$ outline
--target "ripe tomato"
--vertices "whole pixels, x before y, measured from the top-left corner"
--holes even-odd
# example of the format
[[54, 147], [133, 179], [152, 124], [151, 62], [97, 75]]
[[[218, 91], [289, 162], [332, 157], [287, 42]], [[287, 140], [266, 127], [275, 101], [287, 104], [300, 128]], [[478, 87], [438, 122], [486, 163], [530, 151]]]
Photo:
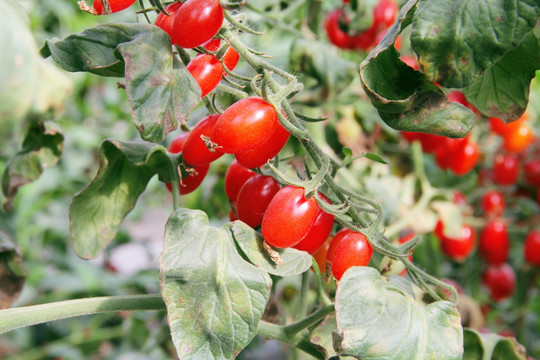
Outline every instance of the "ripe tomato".
[[506, 151], [511, 152], [518, 153], [524, 151], [530, 145], [534, 138], [532, 130], [528, 124], [525, 123], [510, 132], [505, 134], [503, 141], [503, 146]]
[[[179, 183], [180, 194], [183, 195], [190, 193], [196, 189], [200, 185], [204, 179], [209, 169], [209, 164], [197, 166], [186, 176], [181, 179]], [[168, 151], [172, 153], [179, 153], [181, 152], [189, 133], [185, 132], [178, 135], [171, 143], [168, 148]], [[172, 185], [169, 183], [165, 183], [167, 189], [172, 192]]]
[[306, 235], [314, 223], [317, 216], [319, 207], [314, 198], [306, 199], [303, 188], [289, 185], [280, 190], [274, 197], [268, 206], [262, 222], [262, 234], [266, 242], [272, 246], [279, 248], [288, 248], [300, 242]]
[[482, 281], [485, 286], [490, 290], [490, 295], [493, 300], [499, 302], [511, 296], [514, 292], [516, 279], [515, 273], [512, 267], [505, 263], [501, 265], [493, 265], [488, 267], [484, 273]]
[[276, 130], [279, 124], [276, 111], [274, 107], [266, 102], [262, 98], [254, 97], [249, 97], [241, 100], [230, 106], [221, 116], [215, 125], [212, 138], [216, 143], [222, 147], [222, 151], [226, 153], [241, 153], [255, 148], [266, 142]]
[[278, 191], [280, 190], [280, 186], [275, 179], [269, 176], [264, 176], [260, 174], [256, 174], [250, 178], [244, 183], [239, 192], [236, 201], [236, 210], [237, 218], [250, 226], [254, 228], [260, 225], [266, 210], [270, 202]]
[[335, 234], [330, 244], [327, 254], [327, 260], [330, 264], [333, 260], [334, 256], [337, 246], [342, 239], [348, 234], [353, 232], [351, 229], [347, 228], [343, 228]]
[[402, 55], [400, 58], [404, 63], [411, 67], [415, 70], [419, 70], [419, 66], [417, 58], [413, 55], [411, 55], [405, 54], [407, 55]]
[[350, 232], [341, 239], [335, 248], [331, 265], [331, 270], [334, 277], [339, 281], [347, 269], [353, 266], [367, 266], [372, 258], [373, 250], [367, 239], [363, 234], [356, 232]]
[[540, 186], [540, 160], [534, 159], [533, 160], [527, 161], [524, 166], [524, 175], [525, 181], [532, 185], [536, 186]]
[[242, 166], [235, 160], [233, 160], [230, 165], [226, 173], [224, 181], [225, 191], [227, 196], [230, 201], [235, 202], [238, 196], [240, 190], [244, 183], [250, 178], [256, 174], [255, 172], [249, 169]]
[[464, 225], [462, 228], [461, 237], [457, 238], [453, 238], [442, 235], [441, 240], [441, 248], [443, 252], [454, 260], [460, 262], [464, 260], [471, 254], [474, 249], [475, 244], [476, 240], [476, 234], [474, 228], [469, 225]]
[[256, 168], [261, 166], [274, 157], [283, 149], [289, 138], [289, 132], [278, 123], [276, 129], [269, 139], [262, 144], [253, 149], [244, 152], [236, 153], [235, 156], [238, 162], [243, 166], [249, 168]]
[[[340, 28], [339, 23], [343, 13], [341, 9], [335, 9], [328, 13], [325, 19], [324, 25], [329, 41], [334, 45], [342, 49], [351, 49], [353, 45], [352, 37], [350, 36]], [[349, 21], [344, 16], [344, 21], [347, 22]]]
[[[232, 71], [236, 66], [238, 62], [240, 57], [237, 51], [231, 46], [229, 47], [223, 56], [222, 60], [224, 65], [226, 66], [228, 70]], [[221, 43], [221, 39], [212, 39], [204, 44], [203, 43], [203, 47], [210, 51], [215, 52], [219, 49]], [[224, 71], [223, 74], [225, 76], [228, 74]]]
[[[310, 254], [314, 254], [323, 244], [327, 239], [332, 229], [334, 222], [334, 216], [326, 212], [319, 207], [318, 210], [315, 222], [314, 223], [305, 237], [298, 243], [293, 246], [293, 248], [304, 251], [308, 252]], [[320, 196], [327, 202], [329, 203], [328, 199], [321, 194]]]
[[489, 119], [491, 130], [495, 133], [501, 136], [504, 136], [514, 131], [525, 123], [528, 119], [528, 112], [526, 111], [521, 117], [514, 121], [507, 124], [504, 123], [501, 119], [497, 118], [491, 118]]
[[201, 89], [201, 97], [205, 96], [217, 87], [222, 78], [223, 66], [221, 62], [217, 60], [212, 54], [200, 54], [190, 61], [186, 68], [195, 79]]
[[[113, 13], [126, 9], [132, 5], [136, 1], [134, 0], [109, 0], [109, 2], [111, 13]], [[104, 14], [104, 10], [102, 0], [95, 0], [93, 6], [96, 11], [99, 15], [106, 15], [108, 14]]]
[[459, 103], [461, 104], [472, 111], [477, 114], [479, 113], [477, 109], [471, 104], [468, 102], [463, 92], [459, 90], [453, 90], [448, 93], [447, 96], [450, 101]]
[[496, 184], [503, 185], [512, 185], [516, 183], [519, 175], [519, 165], [517, 157], [513, 155], [509, 154], [500, 154], [495, 156], [493, 166], [493, 180]]
[[182, 4], [181, 2], [175, 2], [164, 8], [169, 15], [163, 13], [159, 13], [155, 20], [154, 24], [159, 27], [163, 30], [172, 38], [172, 31], [173, 27], [174, 19], [178, 10]]
[[479, 242], [479, 254], [489, 265], [498, 265], [503, 263], [508, 259], [509, 244], [509, 240], [506, 223], [499, 219], [495, 219], [487, 222], [487, 223], [480, 233]]
[[452, 172], [457, 175], [460, 176], [464, 175], [470, 172], [476, 165], [479, 159], [479, 153], [477, 144], [473, 142], [467, 142], [464, 146], [460, 148], [457, 152], [453, 153], [453, 157], [449, 160], [449, 167]]
[[377, 29], [387, 29], [393, 24], [397, 17], [399, 8], [398, 4], [392, 0], [380, 0], [373, 10], [373, 23], [372, 27], [374, 27]]
[[222, 156], [224, 153], [217, 148], [213, 152], [209, 150], [201, 136], [209, 138], [212, 134], [214, 126], [220, 115], [218, 114], [211, 114], [199, 122], [190, 132], [186, 139], [182, 150], [183, 156], [183, 160], [187, 163], [194, 166], [208, 164]]
[[318, 265], [319, 269], [322, 274], [326, 273], [327, 261], [327, 255], [330, 244], [331, 243], [332, 237], [329, 236], [325, 242], [323, 244], [316, 252], [312, 254], [313, 257], [316, 261]]
[[384, 36], [383, 33], [381, 38], [378, 38], [377, 28], [372, 27], [357, 35], [351, 36], [352, 47], [363, 50], [369, 50], [377, 44]]
[[536, 266], [540, 266], [540, 231], [531, 231], [527, 236], [525, 240], [524, 249], [524, 257], [527, 262], [531, 264]]
[[222, 25], [224, 17], [224, 10], [220, 5], [218, 0], [187, 0], [178, 11], [174, 20], [172, 36], [172, 43], [180, 46], [184, 48], [191, 48], [202, 45], [216, 35]]
[[499, 217], [503, 215], [505, 210], [505, 202], [503, 194], [499, 191], [493, 190], [494, 191], [489, 191], [485, 193], [482, 197], [482, 206], [484, 213], [487, 217]]

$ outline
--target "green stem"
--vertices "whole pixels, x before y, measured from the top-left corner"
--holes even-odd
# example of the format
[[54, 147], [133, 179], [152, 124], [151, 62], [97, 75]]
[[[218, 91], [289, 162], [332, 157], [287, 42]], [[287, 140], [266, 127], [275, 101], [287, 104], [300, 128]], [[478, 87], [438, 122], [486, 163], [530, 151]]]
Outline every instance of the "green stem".
[[329, 314], [335, 311], [334, 304], [330, 304], [328, 305], [324, 305], [314, 312], [308, 316], [301, 320], [291, 324], [284, 326], [283, 329], [288, 336], [292, 336], [298, 333], [312, 325], [322, 320]]
[[320, 301], [324, 304], [322, 305], [328, 306], [332, 304], [331, 300], [326, 292], [322, 275], [319, 268], [318, 264], [314, 258], [312, 259], [313, 263], [312, 267], [314, 271], [318, 289], [318, 293]]
[[309, 269], [302, 273], [301, 282], [301, 287], [298, 305], [298, 309], [297, 310], [294, 318], [297, 320], [301, 319], [305, 317], [308, 311], [308, 301], [309, 281], [310, 271]]
[[0, 334], [19, 328], [71, 317], [101, 313], [113, 312], [131, 310], [165, 310], [165, 305], [160, 294], [152, 294], [148, 295], [135, 295], [115, 296], [88, 298], [50, 303], [9, 309], [0, 310]]
[[178, 165], [178, 155], [174, 155], [176, 156], [171, 157], [172, 166], [171, 173], [171, 177], [172, 179], [171, 184], [173, 199], [173, 210], [175, 211], [179, 208], [181, 207], [180, 196], [179, 184], [180, 182], [180, 177]]
[[324, 360], [325, 358], [319, 349], [305, 338], [299, 335], [295, 336], [289, 336], [282, 326], [270, 323], [264, 321], [260, 321], [258, 327], [258, 335], [268, 338], [280, 341], [291, 345], [311, 355], [317, 359]]

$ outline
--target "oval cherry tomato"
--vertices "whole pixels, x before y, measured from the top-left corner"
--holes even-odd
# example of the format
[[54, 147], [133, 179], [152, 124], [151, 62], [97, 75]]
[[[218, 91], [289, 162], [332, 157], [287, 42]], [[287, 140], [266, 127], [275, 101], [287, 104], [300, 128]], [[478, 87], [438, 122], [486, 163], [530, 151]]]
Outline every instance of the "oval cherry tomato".
[[[352, 49], [353, 45], [352, 37], [342, 30], [339, 25], [339, 21], [343, 14], [341, 9], [335, 9], [327, 14], [325, 20], [324, 25], [328, 39], [334, 45], [342, 49]], [[349, 20], [344, 19], [345, 23]]]
[[185, 141], [182, 151], [184, 161], [189, 164], [194, 166], [208, 164], [222, 156], [224, 153], [218, 149], [214, 149], [214, 151], [209, 150], [201, 136], [205, 137], [209, 139], [212, 134], [214, 126], [220, 115], [218, 114], [211, 114], [199, 122], [190, 132]]
[[454, 260], [460, 262], [466, 259], [471, 254], [474, 249], [475, 244], [476, 240], [476, 233], [473, 227], [469, 225], [464, 225], [462, 228], [461, 237], [457, 238], [453, 238], [449, 237], [443, 235], [441, 239], [441, 248], [443, 252]]
[[163, 13], [159, 13], [155, 20], [154, 24], [159, 27], [163, 30], [172, 38], [172, 31], [173, 27], [174, 19], [178, 10], [182, 4], [181, 2], [175, 2], [164, 8], [169, 15]]
[[526, 123], [518, 127], [514, 130], [506, 134], [503, 139], [503, 146], [505, 150], [509, 152], [518, 153], [524, 151], [532, 142], [534, 138], [533, 132], [529, 125]]
[[449, 160], [449, 167], [452, 172], [457, 175], [460, 176], [464, 175], [470, 172], [476, 165], [479, 159], [479, 155], [478, 146], [473, 142], [467, 142], [464, 146], [460, 148], [457, 152], [453, 153], [453, 157]]
[[524, 257], [527, 262], [535, 266], [540, 266], [540, 231], [531, 231], [527, 236], [525, 240], [524, 249]]
[[274, 178], [257, 174], [250, 178], [244, 183], [239, 192], [236, 201], [236, 210], [237, 218], [253, 228], [259, 226], [262, 222], [263, 217], [270, 202], [278, 191], [280, 190], [280, 186]]
[[190, 61], [186, 68], [195, 79], [201, 89], [201, 97], [205, 96], [217, 87], [222, 78], [223, 66], [221, 62], [217, 60], [212, 54], [200, 54]]
[[494, 191], [489, 191], [485, 193], [482, 197], [482, 206], [484, 213], [487, 217], [499, 217], [503, 215], [505, 210], [505, 202], [503, 194], [499, 191], [493, 190]]
[[379, 29], [388, 29], [393, 24], [397, 17], [399, 8], [398, 4], [392, 0], [380, 0], [374, 8], [373, 13], [373, 23], [372, 27]]
[[243, 185], [249, 178], [253, 177], [256, 173], [253, 171], [240, 165], [236, 160], [233, 160], [230, 165], [226, 173], [224, 181], [225, 191], [227, 196], [230, 201], [236, 202], [237, 197], [240, 190]]
[[507, 124], [504, 123], [501, 119], [497, 118], [491, 118], [489, 119], [491, 131], [501, 136], [504, 136], [514, 131], [525, 123], [528, 119], [528, 113], [526, 110], [521, 117]]
[[303, 188], [289, 185], [280, 190], [274, 197], [268, 206], [262, 222], [262, 234], [266, 242], [272, 246], [278, 248], [288, 248], [300, 242], [306, 235], [314, 223], [317, 216], [319, 207], [314, 198], [306, 199]]
[[180, 46], [184, 48], [192, 48], [203, 44], [215, 36], [221, 27], [224, 19], [224, 11], [218, 0], [187, 0], [178, 11], [173, 23], [172, 43]]
[[484, 273], [482, 281], [485, 286], [490, 290], [490, 295], [493, 300], [499, 302], [511, 296], [514, 292], [516, 279], [515, 273], [512, 267], [505, 263], [501, 265], [493, 265], [488, 267]]
[[504, 263], [508, 259], [509, 244], [509, 240], [506, 223], [499, 219], [495, 219], [487, 222], [487, 223], [480, 233], [479, 242], [479, 254], [489, 265], [498, 265]]
[[[334, 223], [334, 216], [326, 212], [319, 207], [318, 210], [315, 222], [314, 223], [305, 237], [298, 243], [293, 246], [293, 248], [304, 251], [308, 252], [310, 254], [314, 254], [323, 244], [327, 239], [330, 234]], [[323, 194], [319, 195], [327, 202], [330, 203], [326, 197], [325, 198]]]
[[[351, 37], [352, 47], [363, 50], [369, 50], [375, 46], [382, 38], [378, 39], [377, 29], [373, 26], [361, 33]], [[381, 35], [384, 36], [384, 34]]]
[[353, 232], [351, 229], [347, 228], [343, 228], [335, 234], [330, 244], [327, 254], [327, 260], [330, 264], [333, 260], [336, 248], [340, 241], [348, 234]]
[[367, 239], [363, 234], [356, 232], [351, 232], [343, 237], [336, 247], [331, 264], [332, 275], [339, 281], [347, 269], [353, 266], [367, 266], [372, 258], [373, 250]]
[[507, 154], [500, 154], [495, 156], [493, 166], [493, 180], [496, 184], [503, 185], [512, 185], [516, 183], [519, 175], [519, 165], [517, 157], [513, 155]]
[[240, 100], [229, 107], [221, 116], [215, 125], [212, 138], [216, 143], [222, 147], [222, 151], [226, 153], [239, 153], [247, 151], [257, 147], [266, 142], [272, 135], [278, 127], [277, 113], [274, 107], [266, 102], [261, 98], [255, 97], [251, 97]]
[[283, 149], [289, 138], [289, 132], [278, 123], [276, 129], [269, 139], [262, 144], [253, 149], [244, 152], [236, 153], [235, 156], [238, 162], [242, 165], [248, 168], [256, 168], [265, 164], [268, 160], [273, 158]]
[[540, 160], [532, 159], [534, 160], [527, 161], [524, 166], [524, 175], [525, 181], [532, 185], [536, 186], [540, 186]]
[[[113, 13], [126, 9], [132, 5], [134, 4], [135, 0], [109, 0], [109, 2], [111, 13]], [[97, 14], [102, 15], [108, 15], [103, 13], [104, 10], [103, 5], [101, 0], [95, 0], [93, 6], [97, 13]]]
[[327, 239], [319, 249], [314, 253], [312, 255], [316, 262], [317, 262], [319, 269], [322, 274], [326, 273], [327, 263], [327, 255], [330, 244], [331, 243], [332, 237], [329, 236]]
[[[240, 56], [236, 50], [230, 46], [229, 47], [223, 56], [222, 60], [224, 65], [226, 66], [228, 70], [232, 71], [236, 66], [239, 60]], [[215, 52], [219, 49], [221, 43], [221, 39], [212, 39], [202, 46], [210, 51]], [[224, 71], [223, 74], [225, 76], [228, 74]]]

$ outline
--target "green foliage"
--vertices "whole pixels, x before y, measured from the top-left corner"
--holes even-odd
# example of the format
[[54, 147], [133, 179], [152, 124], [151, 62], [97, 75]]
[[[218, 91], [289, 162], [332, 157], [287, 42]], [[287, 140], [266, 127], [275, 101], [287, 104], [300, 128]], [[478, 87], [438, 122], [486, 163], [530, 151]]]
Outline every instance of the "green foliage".
[[478, 359], [483, 360], [523, 360], [527, 359], [526, 352], [522, 345], [521, 345], [513, 338], [502, 337], [502, 336], [495, 334], [483, 334], [471, 329], [464, 329], [464, 343], [465, 353], [463, 359], [468, 360]]
[[11, 239], [8, 238], [7, 234], [0, 232], [0, 283], [2, 283], [2, 287], [0, 289], [0, 309], [9, 308], [14, 301], [18, 298], [23, 287], [27, 272], [22, 262], [22, 258], [19, 252], [16, 248]]

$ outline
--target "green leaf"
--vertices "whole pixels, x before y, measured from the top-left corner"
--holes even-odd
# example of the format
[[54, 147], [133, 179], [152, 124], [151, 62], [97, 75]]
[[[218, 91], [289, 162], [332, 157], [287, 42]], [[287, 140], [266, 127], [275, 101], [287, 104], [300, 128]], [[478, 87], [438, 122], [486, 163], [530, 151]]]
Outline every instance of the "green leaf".
[[10, 210], [12, 206], [11, 202], [20, 187], [38, 179], [45, 168], [56, 165], [59, 160], [63, 147], [63, 135], [51, 123], [31, 122], [20, 151], [8, 162], [2, 177], [2, 190], [6, 198], [5, 209]]
[[186, 121], [190, 113], [201, 100], [201, 91], [196, 81], [173, 53], [169, 36], [159, 28], [150, 24], [102, 24], [78, 34], [71, 35], [61, 40], [49, 40], [41, 51], [45, 55], [51, 54], [56, 62], [67, 71], [85, 71], [105, 76], [125, 76], [127, 96], [131, 107], [133, 120], [143, 139], [148, 141], [159, 142], [171, 131], [177, 128]]
[[4, 309], [9, 308], [14, 301], [18, 298], [22, 290], [27, 273], [27, 272], [22, 262], [22, 258], [8, 235], [0, 231], [0, 309]]
[[274, 248], [281, 258], [281, 264], [279, 265], [273, 260], [263, 246], [263, 238], [259, 233], [241, 221], [235, 221], [226, 226], [238, 246], [242, 252], [251, 263], [261, 268], [265, 271], [273, 275], [282, 276], [290, 276], [300, 274], [304, 272], [310, 268], [312, 264], [312, 257], [306, 252], [297, 250], [292, 248], [280, 249]]
[[451, 137], [464, 137], [473, 126], [475, 117], [473, 113], [460, 104], [449, 101], [440, 89], [432, 83], [421, 73], [408, 66], [399, 59], [399, 53], [394, 49], [393, 45], [402, 27], [406, 26], [414, 9], [416, 1], [411, 0], [401, 8], [397, 22], [390, 28], [381, 42], [360, 65], [360, 76], [363, 88], [385, 123], [396, 130], [423, 132], [431, 133]]
[[70, 79], [53, 65], [43, 59], [39, 54], [37, 45], [30, 29], [30, 23], [25, 10], [17, 0], [0, 0], [0, 31], [2, 35], [0, 57], [0, 109], [0, 117], [2, 124], [7, 127], [12, 123], [25, 118], [30, 114], [47, 115], [51, 112], [58, 112], [62, 109], [64, 102], [72, 87]]
[[365, 154], [361, 154], [368, 159], [384, 164], [388, 164], [388, 162], [383, 158], [379, 155], [374, 153], [363, 153]]
[[79, 256], [86, 259], [98, 256], [114, 238], [123, 219], [133, 208], [139, 196], [144, 190], [150, 178], [157, 173], [162, 181], [170, 181], [172, 166], [166, 150], [160, 145], [141, 142], [126, 142], [111, 140], [105, 140], [102, 144], [99, 151], [99, 166], [98, 173], [90, 184], [73, 198], [70, 208], [70, 226], [75, 250]]
[[412, 24], [411, 45], [417, 54], [424, 73], [432, 81], [436, 81], [448, 88], [461, 88], [471, 85], [483, 72], [494, 64], [506, 53], [517, 47], [528, 32], [532, 31], [540, 15], [540, 3], [536, 0], [419, 0]]
[[526, 360], [527, 358], [525, 348], [517, 342], [515, 338], [502, 337], [496, 334], [481, 334], [475, 330], [471, 329], [464, 329], [464, 353], [463, 360]]
[[182, 360], [201, 359], [233, 359], [239, 351], [249, 344], [256, 332], [270, 294], [271, 280], [267, 273], [243, 260], [226, 230], [210, 226], [206, 214], [199, 210], [179, 209], [171, 215], [166, 226], [164, 250], [160, 258], [162, 293], [168, 312], [168, 319], [173, 341], [179, 356]]
[[523, 114], [528, 104], [530, 84], [535, 75], [535, 71], [540, 68], [540, 26], [537, 26], [534, 31], [527, 34], [519, 46], [506, 54], [493, 66], [485, 70], [479, 78], [470, 86], [464, 89], [467, 100], [473, 104], [479, 111], [488, 116], [495, 117], [507, 122], [517, 119]]
[[445, 360], [462, 359], [463, 349], [463, 334], [458, 311], [451, 302], [439, 301], [426, 305], [416, 303], [401, 284], [384, 281], [375, 269], [368, 267], [353, 267], [346, 271], [338, 287], [336, 298], [336, 314], [341, 341], [339, 348], [339, 354], [376, 360], [383, 359], [426, 360], [430, 359]]

